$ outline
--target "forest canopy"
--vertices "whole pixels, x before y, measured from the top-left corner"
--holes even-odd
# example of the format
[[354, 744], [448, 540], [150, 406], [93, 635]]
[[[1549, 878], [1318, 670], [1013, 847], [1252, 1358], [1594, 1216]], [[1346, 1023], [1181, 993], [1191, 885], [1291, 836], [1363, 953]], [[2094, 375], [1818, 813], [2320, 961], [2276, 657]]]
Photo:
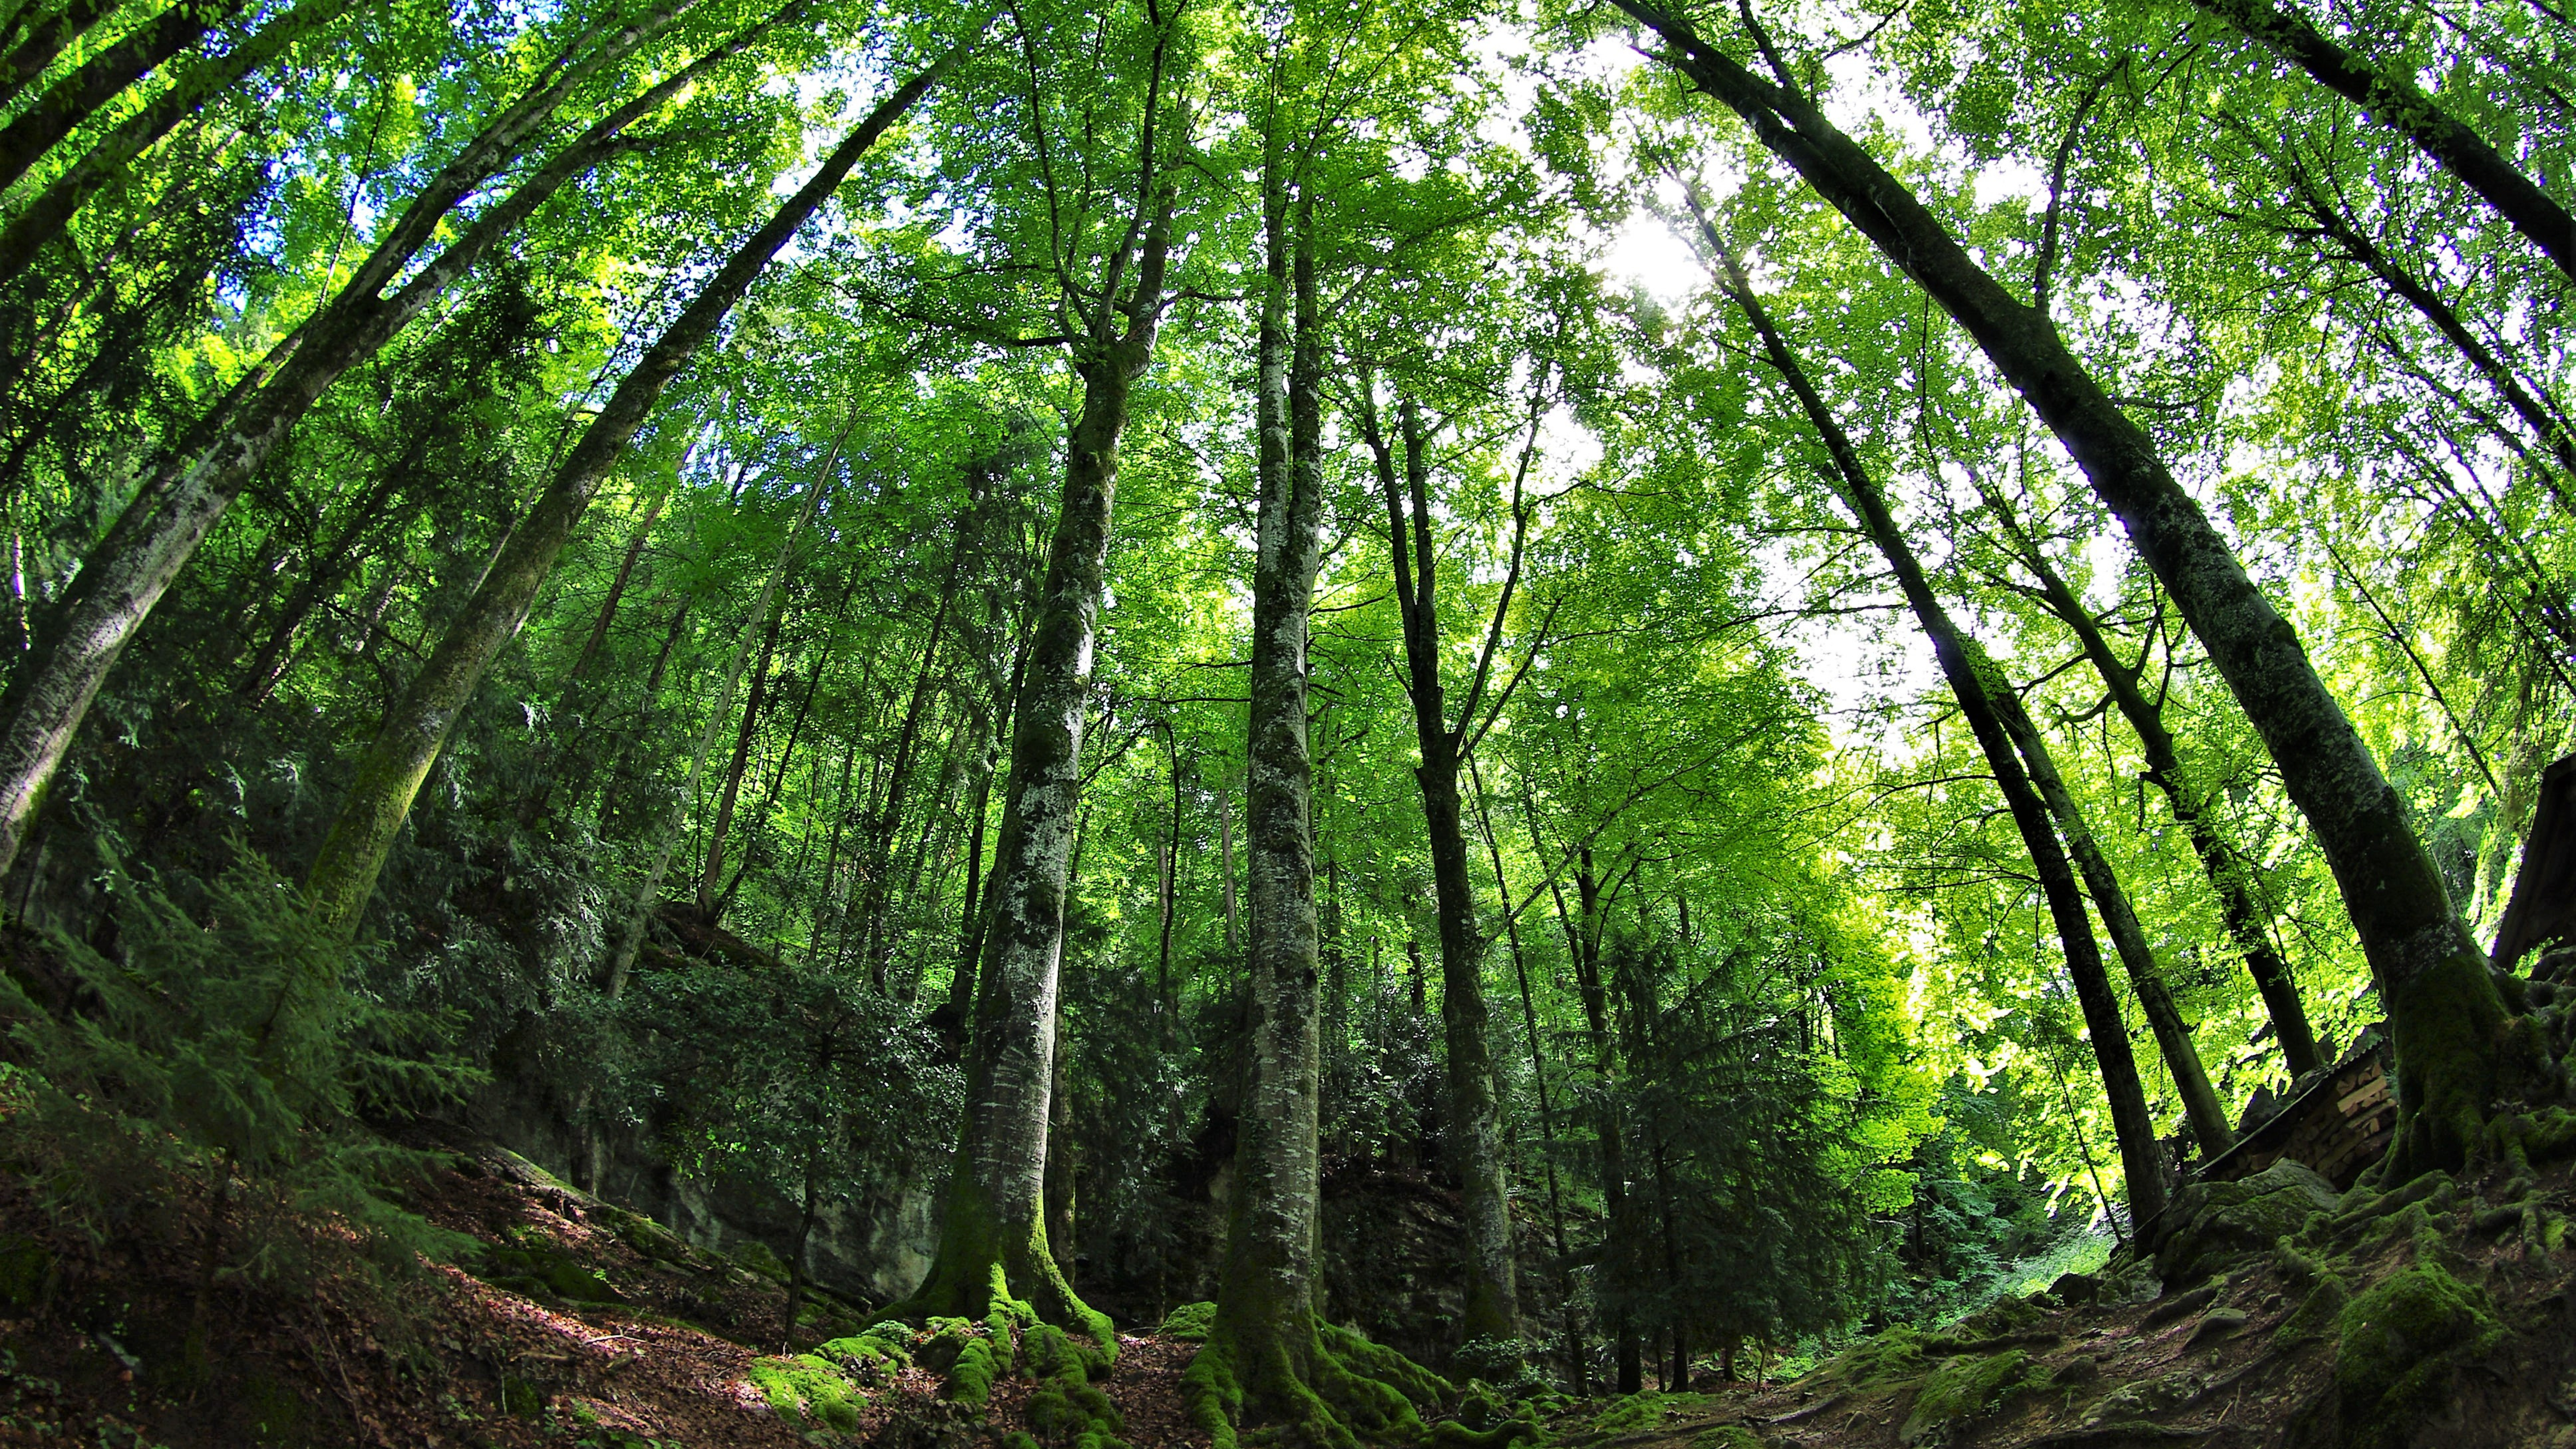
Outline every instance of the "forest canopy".
[[[897, 7], [829, 0], [0, 0], [0, 903], [8, 928], [0, 1146], [28, 1203], [101, 1239], [138, 1231], [135, 1201], [192, 1202], [204, 1284], [293, 1281], [352, 1245], [388, 1275], [461, 1246], [405, 1205], [426, 1121], [472, 1123], [610, 1201], [729, 1183], [787, 1268], [786, 1344], [810, 1278], [904, 1321], [978, 1320], [1073, 1363], [1203, 1300], [1192, 1412], [1221, 1447], [1260, 1423], [1330, 1444], [1384, 1436], [1436, 1407], [1438, 1379], [1543, 1374], [1578, 1393], [1967, 1308], [2122, 1245], [2290, 1091], [2356, 1052], [2388, 1052], [2399, 1104], [2385, 1180], [2518, 1155], [2567, 1085], [2564, 1021], [2502, 927], [2550, 763], [2576, 748], [2576, 437], [2562, 303], [2575, 275], [2568, 19], [2544, 0], [1474, 4], [1461, 0], [1174, 0]], [[1405, 1182], [1445, 1214], [1435, 1306], [1378, 1300], [1343, 1234]]]

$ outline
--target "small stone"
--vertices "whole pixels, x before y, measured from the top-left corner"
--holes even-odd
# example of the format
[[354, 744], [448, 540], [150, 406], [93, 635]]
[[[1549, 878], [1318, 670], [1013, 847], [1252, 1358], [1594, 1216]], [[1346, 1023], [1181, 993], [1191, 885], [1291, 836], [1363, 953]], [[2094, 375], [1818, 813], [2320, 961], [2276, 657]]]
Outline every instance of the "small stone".
[[2244, 1326], [2250, 1315], [2242, 1310], [2229, 1307], [2217, 1307], [2203, 1315], [2193, 1327], [2185, 1341], [2186, 1350], [2230, 1336]]

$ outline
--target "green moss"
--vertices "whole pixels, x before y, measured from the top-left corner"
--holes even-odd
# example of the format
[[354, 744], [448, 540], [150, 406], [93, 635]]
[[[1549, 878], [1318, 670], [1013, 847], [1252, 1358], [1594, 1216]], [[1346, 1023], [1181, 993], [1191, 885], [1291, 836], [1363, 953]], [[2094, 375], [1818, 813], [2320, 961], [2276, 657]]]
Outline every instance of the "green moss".
[[905, 1326], [880, 1324], [870, 1327], [858, 1335], [832, 1339], [818, 1346], [815, 1353], [834, 1362], [857, 1383], [881, 1384], [912, 1363], [912, 1334]]
[[2040, 1387], [2049, 1381], [2045, 1371], [2036, 1371], [2025, 1351], [2012, 1350], [1989, 1357], [1970, 1357], [1953, 1360], [1934, 1372], [1920, 1391], [1897, 1436], [1901, 1445], [1913, 1446], [1951, 1425], [1989, 1412], [2024, 1390]]
[[1092, 1345], [1051, 1325], [1035, 1325], [1027, 1332], [1024, 1357], [1031, 1373], [1042, 1381], [1028, 1403], [1028, 1419], [1039, 1440], [1049, 1444], [1072, 1444], [1081, 1449], [1105, 1449], [1122, 1444], [1116, 1437], [1124, 1423], [1104, 1393], [1089, 1382], [1095, 1373], [1105, 1374], [1109, 1363]]
[[301, 1445], [306, 1442], [311, 1412], [310, 1405], [292, 1386], [264, 1373], [252, 1373], [239, 1382], [240, 1401], [258, 1445], [267, 1446]]
[[622, 1303], [626, 1300], [607, 1281], [604, 1271], [550, 1246], [490, 1247], [482, 1260], [487, 1282], [529, 1296], [545, 1294], [576, 1302], [601, 1303]]
[[505, 1413], [521, 1419], [534, 1420], [541, 1416], [545, 1407], [545, 1396], [539, 1387], [529, 1380], [505, 1373], [501, 1378], [499, 1395], [501, 1407]]
[[1646, 1391], [1614, 1400], [1570, 1438], [1573, 1443], [1590, 1443], [1663, 1428], [1671, 1416], [1705, 1407], [1711, 1401], [1704, 1394]]
[[1858, 1388], [1915, 1376], [1926, 1369], [1924, 1339], [1915, 1329], [1899, 1327], [1860, 1342], [1823, 1365], [1818, 1372], [1827, 1379]]
[[2438, 1169], [2457, 1169], [2486, 1140], [2488, 1104], [2506, 1095], [2539, 1065], [2539, 1051], [2527, 1018], [2510, 1018], [2483, 961], [2475, 953], [2462, 951], [2425, 970], [2388, 997], [2388, 1013], [2396, 1054], [2400, 1116], [2397, 1138], [2380, 1169], [2382, 1180]]
[[37, 1240], [17, 1235], [0, 1235], [0, 1304], [19, 1310], [31, 1309], [39, 1305], [52, 1268], [52, 1255]]
[[866, 1400], [864, 1393], [846, 1378], [835, 1363], [821, 1355], [805, 1354], [787, 1358], [756, 1359], [745, 1375], [748, 1382], [761, 1392], [781, 1417], [809, 1427], [828, 1428], [845, 1433], [856, 1431]]
[[2194, 1183], [2176, 1193], [2165, 1219], [2175, 1225], [2155, 1254], [2158, 1272], [2167, 1283], [2189, 1283], [2207, 1275], [2237, 1255], [2270, 1247], [2281, 1238], [2300, 1235], [2314, 1218], [2335, 1211], [2340, 1199], [2330, 1183], [2295, 1161], [2283, 1161], [2241, 1180]]
[[1216, 1307], [1213, 1302], [1200, 1302], [1181, 1305], [1173, 1309], [1166, 1317], [1159, 1330], [1161, 1336], [1187, 1341], [1206, 1341], [1212, 1328]]
[[2324, 1271], [2315, 1278], [2312, 1288], [2300, 1304], [2276, 1329], [2273, 1340], [2276, 1349], [2284, 1351], [2324, 1335], [2338, 1326], [2341, 1312], [2349, 1301], [2349, 1290], [2342, 1278]]
[[1355, 1449], [1363, 1443], [1402, 1443], [1425, 1436], [1420, 1414], [1451, 1392], [1447, 1381], [1355, 1331], [1318, 1321], [1308, 1311], [1290, 1310], [1278, 1324], [1231, 1321], [1222, 1311], [1214, 1317], [1209, 1338], [1184, 1375], [1180, 1393], [1185, 1412], [1217, 1449], [1238, 1449], [1238, 1428], [1250, 1429], [1259, 1441]]
[[730, 1256], [735, 1263], [749, 1271], [783, 1284], [787, 1281], [790, 1275], [786, 1267], [765, 1243], [753, 1238], [732, 1250]]
[[2335, 1378], [2346, 1441], [2355, 1444], [2394, 1444], [2439, 1401], [2452, 1368], [2487, 1351], [2507, 1335], [2485, 1293], [2427, 1260], [2385, 1279], [2347, 1304], [2339, 1315]]

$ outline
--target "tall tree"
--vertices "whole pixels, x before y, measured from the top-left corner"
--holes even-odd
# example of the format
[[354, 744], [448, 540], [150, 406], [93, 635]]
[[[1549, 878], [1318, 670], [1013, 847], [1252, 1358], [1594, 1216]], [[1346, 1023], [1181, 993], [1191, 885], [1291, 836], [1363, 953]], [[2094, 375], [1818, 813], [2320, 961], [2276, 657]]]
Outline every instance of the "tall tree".
[[352, 933], [418, 789], [496, 652], [515, 633], [591, 498], [674, 379], [770, 262], [888, 130], [977, 44], [990, 20], [980, 14], [966, 20], [963, 34], [880, 103], [825, 158], [821, 167], [739, 246], [629, 371], [508, 541], [430, 657], [388, 711], [383, 726], [360, 759], [351, 787], [307, 877], [307, 892], [323, 922], [343, 935]]
[[2376, 978], [2396, 1042], [2404, 1127], [2389, 1170], [2401, 1174], [2462, 1160], [2481, 1139], [2488, 1111], [2533, 1065], [2527, 1040], [2509, 1028], [2501, 999], [2400, 797], [2307, 657], [2296, 632], [2248, 576], [2234, 549], [2167, 469], [2155, 445], [2065, 344], [2047, 312], [2020, 301], [1970, 256], [1938, 216], [1823, 114], [1781, 65], [1769, 81], [1706, 42], [1679, 13], [1639, 0], [1615, 2], [1665, 43], [1657, 59], [1739, 114], [1762, 145], [1784, 160], [1963, 327], [2065, 447], [2166, 588], [2264, 742], [2333, 871]]

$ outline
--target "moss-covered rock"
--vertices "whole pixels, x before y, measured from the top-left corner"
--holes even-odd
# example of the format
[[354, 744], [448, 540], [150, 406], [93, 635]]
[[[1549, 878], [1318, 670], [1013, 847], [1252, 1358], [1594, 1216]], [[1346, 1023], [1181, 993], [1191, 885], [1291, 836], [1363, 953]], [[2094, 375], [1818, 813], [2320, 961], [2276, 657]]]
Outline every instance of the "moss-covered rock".
[[2423, 1261], [2383, 1280], [2347, 1303], [2339, 1313], [2335, 1381], [2346, 1442], [2358, 1445], [2395, 1444], [2438, 1402], [2455, 1367], [2490, 1350], [2507, 1335], [2487, 1294], [2431, 1261]]
[[832, 1339], [818, 1346], [814, 1352], [836, 1364], [852, 1380], [864, 1386], [881, 1386], [911, 1363], [912, 1333], [901, 1324], [878, 1324], [857, 1335]]
[[2047, 1374], [2034, 1368], [2026, 1351], [2011, 1350], [1990, 1356], [1958, 1358], [1945, 1364], [1926, 1380], [1898, 1433], [1899, 1443], [1906, 1446], [1945, 1442], [1956, 1426], [1994, 1410], [2020, 1392], [2046, 1384]]
[[2238, 1255], [2271, 1247], [2280, 1238], [2299, 1233], [2316, 1214], [2333, 1212], [2341, 1198], [2329, 1182], [2302, 1164], [2285, 1160], [2237, 1181], [2192, 1183], [2176, 1193], [2164, 1216], [2168, 1225], [2155, 1257], [2158, 1274], [2168, 1283], [2188, 1283], [2208, 1274]]
[[848, 1379], [833, 1360], [817, 1354], [804, 1354], [786, 1358], [757, 1359], [745, 1374], [748, 1381], [782, 1417], [805, 1427], [831, 1429], [845, 1434], [857, 1430], [866, 1401], [865, 1393]]
[[1859, 1342], [1817, 1369], [1820, 1378], [1857, 1389], [1917, 1376], [1926, 1370], [1925, 1339], [1913, 1328], [1898, 1327]]
[[591, 1303], [623, 1303], [625, 1299], [609, 1282], [604, 1271], [547, 1245], [488, 1248], [483, 1261], [485, 1282], [530, 1296], [549, 1295], [569, 1301]]
[[1212, 1329], [1216, 1307], [1212, 1300], [1179, 1305], [1168, 1313], [1159, 1330], [1161, 1336], [1178, 1340], [1204, 1342]]

